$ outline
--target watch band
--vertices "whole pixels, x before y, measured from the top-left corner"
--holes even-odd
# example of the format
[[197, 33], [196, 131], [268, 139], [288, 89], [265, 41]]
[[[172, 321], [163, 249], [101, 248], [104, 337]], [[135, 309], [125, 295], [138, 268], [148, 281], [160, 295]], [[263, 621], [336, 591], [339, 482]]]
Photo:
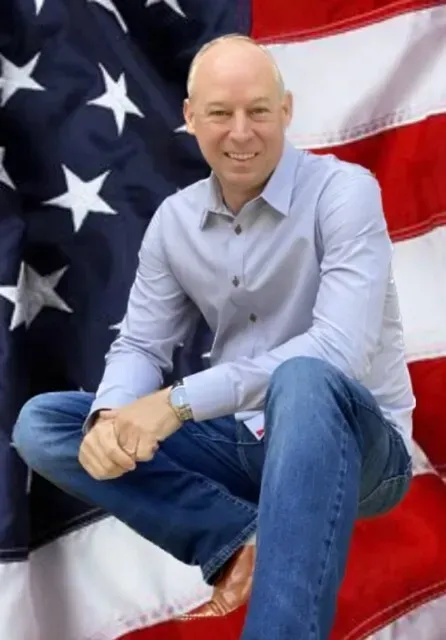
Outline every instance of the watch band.
[[188, 401], [186, 392], [183, 380], [177, 380], [172, 386], [169, 396], [169, 403], [172, 408], [181, 422], [194, 419], [193, 418], [192, 410]]

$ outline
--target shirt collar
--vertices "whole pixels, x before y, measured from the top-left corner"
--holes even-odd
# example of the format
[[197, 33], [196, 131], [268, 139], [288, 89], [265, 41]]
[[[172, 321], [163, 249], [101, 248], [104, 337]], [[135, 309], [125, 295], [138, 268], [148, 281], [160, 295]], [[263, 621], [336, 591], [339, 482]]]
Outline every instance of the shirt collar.
[[[298, 150], [290, 143], [286, 139], [280, 160], [259, 198], [266, 202], [269, 206], [284, 216], [288, 216], [290, 209], [293, 190], [295, 183], [295, 173], [300, 161], [302, 152]], [[200, 229], [204, 228], [208, 219], [209, 213], [224, 214], [228, 215], [228, 211], [224, 204], [219, 184], [213, 171], [207, 180], [207, 193], [206, 202], [200, 220]]]

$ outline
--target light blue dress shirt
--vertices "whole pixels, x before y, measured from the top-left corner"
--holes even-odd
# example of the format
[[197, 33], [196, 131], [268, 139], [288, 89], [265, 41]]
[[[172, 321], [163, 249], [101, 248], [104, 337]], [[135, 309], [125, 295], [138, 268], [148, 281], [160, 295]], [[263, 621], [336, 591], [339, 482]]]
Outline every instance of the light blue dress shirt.
[[171, 371], [173, 349], [193, 330], [201, 311], [215, 336], [210, 357], [212, 367], [185, 378], [185, 386], [195, 420], [200, 421], [234, 413], [254, 432], [263, 422], [263, 405], [271, 374], [280, 363], [295, 356], [311, 356], [325, 360], [370, 389], [386, 417], [394, 423], [411, 452], [412, 414], [415, 403], [404, 353], [403, 333], [396, 289], [391, 267], [392, 249], [383, 212], [379, 183], [365, 168], [339, 160], [330, 154], [322, 156], [299, 150], [286, 142], [281, 160], [261, 195], [243, 207], [236, 217], [224, 205], [214, 175], [168, 197], [156, 211], [146, 231], [139, 254], [139, 264], [121, 331], [107, 354], [104, 374], [90, 412], [119, 407], [161, 387], [164, 371]]

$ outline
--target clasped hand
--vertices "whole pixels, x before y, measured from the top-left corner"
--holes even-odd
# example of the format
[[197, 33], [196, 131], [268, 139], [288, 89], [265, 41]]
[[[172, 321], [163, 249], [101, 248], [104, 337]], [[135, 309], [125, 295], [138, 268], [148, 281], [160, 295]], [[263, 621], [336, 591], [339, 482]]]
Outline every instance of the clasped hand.
[[182, 424], [168, 402], [169, 388], [157, 392], [141, 398], [119, 409], [100, 411], [94, 425], [85, 436], [81, 444], [79, 452], [79, 461], [83, 468], [94, 478], [98, 480], [117, 478], [127, 472], [136, 469], [136, 462], [152, 460], [159, 447], [159, 443], [174, 433]]

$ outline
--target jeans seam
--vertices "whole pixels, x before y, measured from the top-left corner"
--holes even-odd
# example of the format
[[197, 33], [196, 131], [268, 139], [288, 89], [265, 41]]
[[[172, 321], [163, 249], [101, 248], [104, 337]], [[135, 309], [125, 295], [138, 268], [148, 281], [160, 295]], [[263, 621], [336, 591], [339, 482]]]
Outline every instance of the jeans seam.
[[219, 436], [213, 436], [202, 434], [200, 434], [196, 432], [192, 432], [193, 437], [199, 439], [213, 442], [217, 442], [233, 446], [235, 444], [234, 441], [232, 441], [226, 438]]
[[257, 509], [253, 507], [247, 502], [230, 493], [224, 486], [217, 482], [210, 479], [199, 472], [189, 470], [168, 456], [167, 455], [169, 463], [177, 469], [188, 472], [195, 476], [196, 479], [204, 485], [218, 492], [221, 497], [237, 506], [242, 507], [247, 513]]
[[248, 448], [252, 449], [253, 447], [266, 446], [261, 441], [249, 442], [245, 442], [241, 434], [247, 430], [246, 426], [243, 422], [237, 421], [236, 435], [237, 439], [236, 448], [239, 460], [242, 467], [247, 476], [257, 487], [258, 483], [258, 479], [253, 476], [252, 470], [249, 464], [248, 458], [246, 454], [246, 449]]
[[209, 487], [217, 490], [221, 497], [230, 502], [242, 508], [247, 512], [256, 511], [256, 509], [237, 497], [227, 491], [218, 484], [213, 482], [207, 478], [197, 473], [198, 477], [198, 480]]
[[255, 513], [254, 520], [244, 527], [240, 533], [229, 543], [222, 547], [202, 568], [203, 577], [206, 582], [208, 582], [212, 575], [222, 567], [234, 554], [241, 545], [248, 540], [256, 529], [257, 523], [257, 513]]
[[389, 485], [389, 484], [397, 482], [401, 480], [406, 480], [410, 482], [412, 479], [411, 469], [410, 471], [410, 463], [404, 474], [398, 474], [390, 478], [383, 480], [371, 493], [361, 500], [359, 502], [359, 508], [363, 507], [369, 500], [374, 498], [378, 492]]
[[395, 429], [391, 422], [382, 415], [380, 411], [377, 411], [372, 407], [356, 397], [354, 399], [354, 403], [361, 406], [361, 407], [374, 415], [386, 428], [391, 428], [394, 432]]
[[[237, 536], [223, 546], [218, 552], [214, 553], [211, 557], [201, 568], [204, 580], [208, 583], [210, 579], [234, 554], [237, 549], [255, 532], [257, 524], [257, 508], [231, 494], [223, 489], [217, 484], [205, 476], [198, 474], [198, 478], [203, 484], [208, 486], [217, 490], [220, 496], [237, 506], [241, 507], [246, 512], [250, 514], [253, 518], [242, 530]], [[197, 434], [199, 438], [210, 439], [208, 435]], [[239, 442], [229, 443], [236, 446], [237, 452], [239, 448]], [[245, 470], [249, 477], [249, 473]], [[226, 444], [229, 441], [225, 440]]]
[[322, 559], [319, 578], [317, 584], [319, 588], [314, 597], [313, 606], [313, 615], [310, 624], [310, 637], [316, 639], [316, 630], [315, 619], [317, 619], [317, 608], [320, 597], [320, 593], [326, 575], [328, 564], [328, 558], [333, 545], [335, 534], [336, 526], [340, 516], [342, 499], [345, 492], [346, 464], [346, 452], [348, 440], [348, 436], [344, 425], [343, 426], [343, 435], [340, 455], [342, 462], [338, 475], [338, 483], [336, 495], [332, 509], [332, 514], [329, 523], [329, 529], [328, 534], [324, 541], [325, 553], [325, 558]]
[[[237, 444], [237, 448], [239, 459], [243, 469], [249, 478], [252, 482], [257, 483], [257, 479], [252, 475], [251, 470], [249, 466], [248, 460], [244, 449], [244, 445], [240, 444]], [[255, 444], [257, 443], [253, 443], [251, 444]]]
[[211, 436], [211, 435], [199, 432], [200, 431], [191, 430], [190, 432], [194, 438], [227, 444], [233, 446], [233, 445], [245, 447], [254, 447], [258, 445], [258, 442], [251, 442], [253, 443], [245, 442], [241, 442], [237, 440], [235, 441], [225, 438], [221, 436]]
[[391, 421], [387, 419], [379, 412], [378, 412], [372, 407], [366, 404], [362, 400], [355, 399], [355, 402], [359, 405], [364, 409], [373, 414], [389, 432], [391, 436], [398, 440], [398, 443], [402, 445], [405, 454], [408, 460], [408, 465], [406, 470], [410, 468], [411, 464], [411, 457], [408, 452], [402, 436], [395, 426]]

